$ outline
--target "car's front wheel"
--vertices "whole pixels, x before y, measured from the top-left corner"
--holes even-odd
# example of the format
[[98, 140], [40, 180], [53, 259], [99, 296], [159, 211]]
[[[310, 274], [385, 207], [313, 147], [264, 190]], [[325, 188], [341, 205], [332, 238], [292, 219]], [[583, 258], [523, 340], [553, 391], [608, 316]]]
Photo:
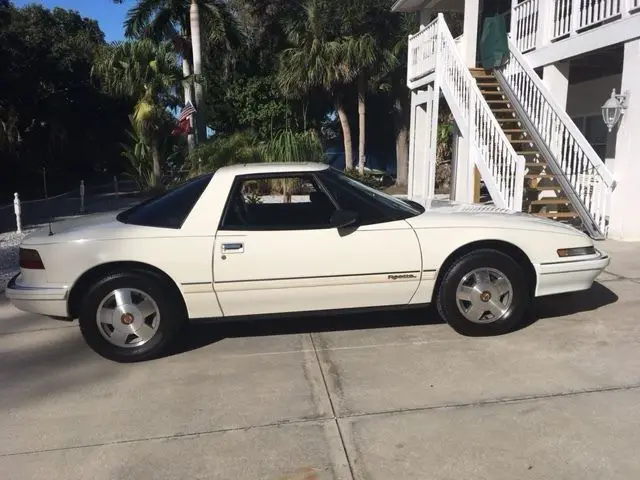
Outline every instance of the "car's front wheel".
[[155, 357], [166, 351], [179, 332], [180, 328], [185, 323], [185, 315], [173, 292], [156, 276], [140, 272], [112, 274], [95, 283], [89, 290], [82, 307], [79, 323], [82, 334], [87, 343], [92, 349], [105, 358], [119, 362], [131, 362], [147, 360]]
[[521, 323], [530, 301], [530, 288], [523, 268], [507, 254], [491, 249], [482, 249], [470, 253], [456, 260], [444, 274], [437, 296], [437, 307], [442, 318], [459, 333], [466, 335], [494, 335], [510, 332]]

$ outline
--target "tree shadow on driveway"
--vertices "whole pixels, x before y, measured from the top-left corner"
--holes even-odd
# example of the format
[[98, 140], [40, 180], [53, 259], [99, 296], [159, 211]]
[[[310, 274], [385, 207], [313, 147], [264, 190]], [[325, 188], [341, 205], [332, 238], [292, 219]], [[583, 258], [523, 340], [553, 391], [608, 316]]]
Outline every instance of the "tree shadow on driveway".
[[[192, 323], [188, 330], [168, 355], [184, 353], [230, 338], [316, 333], [414, 326], [433, 325], [445, 323], [438, 315], [435, 306], [431, 306], [412, 309], [382, 310], [353, 314], [317, 314], [306, 316], [293, 316], [284, 318], [270, 317], [239, 321], [217, 321], [213, 323]], [[616, 302], [618, 298], [616, 294], [602, 284], [595, 282], [590, 290], [581, 292], [543, 297], [534, 300], [523, 323], [517, 330], [528, 327], [541, 319], [561, 317], [595, 310]]]

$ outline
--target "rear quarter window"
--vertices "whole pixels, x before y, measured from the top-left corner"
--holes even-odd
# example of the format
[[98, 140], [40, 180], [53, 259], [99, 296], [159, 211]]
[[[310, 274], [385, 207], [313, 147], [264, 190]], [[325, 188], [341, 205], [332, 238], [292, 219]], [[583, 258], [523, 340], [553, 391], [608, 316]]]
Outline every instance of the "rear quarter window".
[[188, 181], [160, 195], [149, 199], [129, 209], [122, 212], [117, 216], [117, 220], [123, 223], [145, 226], [176, 229], [180, 229], [212, 178], [212, 174], [207, 174]]

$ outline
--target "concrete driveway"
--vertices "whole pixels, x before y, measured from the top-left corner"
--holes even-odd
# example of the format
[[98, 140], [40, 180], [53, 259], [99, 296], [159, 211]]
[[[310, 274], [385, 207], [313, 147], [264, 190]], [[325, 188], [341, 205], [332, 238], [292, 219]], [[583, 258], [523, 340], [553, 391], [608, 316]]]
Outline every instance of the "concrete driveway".
[[640, 325], [640, 245], [608, 242], [602, 246], [613, 254], [612, 265], [590, 292], [539, 300], [532, 309], [532, 323], [518, 332], [495, 338], [463, 338], [424, 311], [196, 327], [174, 355], [144, 364], [120, 365], [102, 359], [86, 348], [76, 326], [20, 313], [4, 301], [0, 302], [0, 477], [4, 479], [244, 479], [253, 480], [352, 479], [382, 480], [409, 479], [488, 479], [640, 479]]

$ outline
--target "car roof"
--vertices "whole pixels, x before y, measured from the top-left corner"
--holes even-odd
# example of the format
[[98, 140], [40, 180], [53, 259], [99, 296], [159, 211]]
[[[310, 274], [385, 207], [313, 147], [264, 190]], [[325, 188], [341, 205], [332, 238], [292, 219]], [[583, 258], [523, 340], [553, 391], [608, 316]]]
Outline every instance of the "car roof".
[[271, 163], [253, 163], [239, 164], [222, 167], [216, 172], [225, 175], [239, 175], [262, 174], [292, 172], [298, 173], [301, 172], [315, 172], [328, 169], [329, 165], [317, 162], [277, 162]]

